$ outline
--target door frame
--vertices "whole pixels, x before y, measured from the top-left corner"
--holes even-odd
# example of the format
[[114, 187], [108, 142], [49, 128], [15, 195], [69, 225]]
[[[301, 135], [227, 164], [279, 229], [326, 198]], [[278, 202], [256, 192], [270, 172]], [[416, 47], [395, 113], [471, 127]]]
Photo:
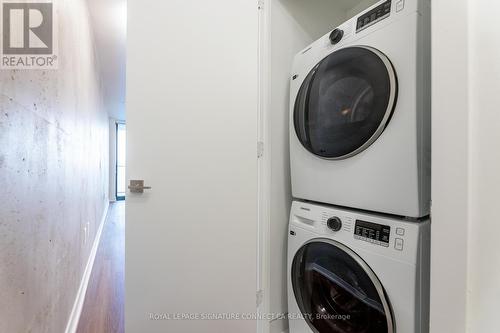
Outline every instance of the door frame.
[[257, 314], [261, 317], [257, 322], [257, 332], [262, 333], [270, 333], [270, 322], [267, 318], [270, 308], [270, 236], [271, 232], [270, 225], [270, 214], [271, 172], [270, 100], [269, 93], [271, 81], [270, 70], [271, 58], [270, 49], [271, 51], [270, 6], [270, 1], [264, 0], [258, 0], [258, 15], [259, 19], [258, 44], [258, 65], [259, 69], [258, 104], [258, 137], [257, 148], [258, 170], [258, 210], [257, 247], [258, 251], [257, 256], [257, 279], [256, 294]]

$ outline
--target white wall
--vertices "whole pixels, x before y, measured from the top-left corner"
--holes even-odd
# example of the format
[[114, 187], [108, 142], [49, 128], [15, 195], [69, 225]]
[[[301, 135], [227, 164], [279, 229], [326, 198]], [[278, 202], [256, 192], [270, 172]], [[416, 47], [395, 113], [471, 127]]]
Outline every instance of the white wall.
[[[302, 31], [308, 35], [311, 40], [315, 40], [334, 28], [346, 19], [346, 12], [353, 6], [357, 4], [360, 0], [311, 0], [307, 1], [299, 0], [267, 0], [271, 2], [278, 2], [282, 10], [286, 11], [286, 15], [289, 16], [289, 23], [292, 19], [294, 25], [299, 26]], [[286, 34], [293, 34], [293, 30], [287, 31], [284, 26], [282, 32]]]
[[355, 16], [363, 10], [371, 6], [380, 1], [381, 0], [364, 0], [362, 1], [351, 9], [347, 11], [346, 16], [347, 19], [351, 18]]
[[468, 237], [469, 242], [468, 257], [468, 275], [467, 332], [494, 333], [499, 331], [500, 323], [500, 244], [499, 240], [500, 230], [499, 204], [500, 200], [500, 59], [500, 21], [489, 19], [492, 13], [500, 12], [500, 3], [496, 1], [482, 0], [469, 0], [469, 35], [469, 123], [470, 136], [469, 145], [469, 159], [470, 171]]
[[59, 69], [54, 71], [29, 70], [17, 71], [0, 71], [0, 307], [0, 332], [24, 332], [51, 333], [64, 331], [107, 199], [108, 170], [107, 157], [108, 128], [107, 115], [103, 110], [92, 35], [85, 0], [61, 0], [59, 4]]
[[[271, 33], [271, 67], [270, 102], [269, 112], [271, 127], [271, 171], [270, 236], [271, 243], [270, 252], [270, 300], [269, 309], [271, 313], [285, 313], [287, 308], [287, 287], [286, 282], [287, 276], [286, 271], [287, 227], [291, 202], [290, 168], [289, 157], [289, 115], [288, 111], [289, 101], [289, 81], [293, 56], [305, 46], [312, 42], [312, 38], [291, 15], [281, 1], [271, 1], [271, 18], [270, 23]], [[281, 332], [287, 327], [287, 321], [276, 320], [271, 323], [271, 332]]]
[[104, 106], [110, 116], [111, 117], [125, 122], [126, 114], [125, 109], [126, 51], [127, 0], [85, 0], [89, 5], [91, 24], [94, 28], [95, 40], [95, 45], [98, 50], [97, 55], [101, 76], [103, 89], [102, 93], [104, 98]]
[[468, 67], [468, 25], [467, 0], [432, 1], [432, 50], [433, 66], [432, 88], [433, 92], [432, 167], [432, 230], [431, 263], [431, 305], [430, 324], [432, 333], [452, 332], [457, 333], [464, 332], [466, 313], [465, 303], [467, 286], [466, 273], [468, 214], [468, 189], [469, 165], [468, 148], [469, 144], [468, 83], [469, 78]]
[[497, 236], [500, 232], [497, 208], [500, 195], [500, 151], [497, 146], [500, 141], [500, 115], [498, 111], [500, 78], [500, 41], [498, 20], [484, 19], [500, 8], [497, 3], [485, 0], [433, 1], [433, 206], [431, 288], [431, 333], [454, 332], [488, 333], [498, 332], [500, 321], [498, 310], [500, 306], [500, 252]]

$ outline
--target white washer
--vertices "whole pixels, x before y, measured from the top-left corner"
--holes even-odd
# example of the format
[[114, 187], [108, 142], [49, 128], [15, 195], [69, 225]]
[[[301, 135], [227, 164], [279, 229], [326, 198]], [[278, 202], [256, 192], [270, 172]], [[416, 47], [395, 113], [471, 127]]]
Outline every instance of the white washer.
[[429, 329], [429, 279], [430, 245], [430, 224], [427, 220], [420, 223], [408, 222], [397, 219], [295, 201], [292, 206], [289, 230], [288, 255], [288, 295], [289, 333], [342, 333], [346, 332], [367, 333], [427, 333]]
[[384, 0], [344, 23], [299, 53], [294, 60], [291, 83], [290, 143], [292, 186], [293, 196], [300, 199], [409, 217], [422, 217], [429, 214], [430, 204], [430, 0]]

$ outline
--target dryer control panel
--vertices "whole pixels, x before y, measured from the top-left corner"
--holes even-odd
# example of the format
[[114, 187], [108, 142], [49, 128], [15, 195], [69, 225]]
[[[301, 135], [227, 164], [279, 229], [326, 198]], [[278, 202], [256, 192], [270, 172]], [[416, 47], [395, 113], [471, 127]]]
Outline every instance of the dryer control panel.
[[392, 0], [389, 0], [362, 15], [357, 19], [356, 32], [359, 32], [386, 18], [390, 16], [391, 8], [391, 4]]

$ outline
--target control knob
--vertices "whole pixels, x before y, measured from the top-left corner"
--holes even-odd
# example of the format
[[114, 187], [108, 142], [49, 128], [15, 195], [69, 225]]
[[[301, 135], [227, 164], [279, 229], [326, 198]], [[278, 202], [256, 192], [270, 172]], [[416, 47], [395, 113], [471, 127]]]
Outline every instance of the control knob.
[[336, 217], [333, 217], [327, 220], [327, 225], [329, 229], [336, 232], [341, 230], [342, 226], [342, 222], [340, 218]]
[[334, 45], [340, 42], [343, 37], [344, 33], [344, 31], [340, 29], [337, 28], [332, 31], [329, 37], [330, 40], [333, 45]]

